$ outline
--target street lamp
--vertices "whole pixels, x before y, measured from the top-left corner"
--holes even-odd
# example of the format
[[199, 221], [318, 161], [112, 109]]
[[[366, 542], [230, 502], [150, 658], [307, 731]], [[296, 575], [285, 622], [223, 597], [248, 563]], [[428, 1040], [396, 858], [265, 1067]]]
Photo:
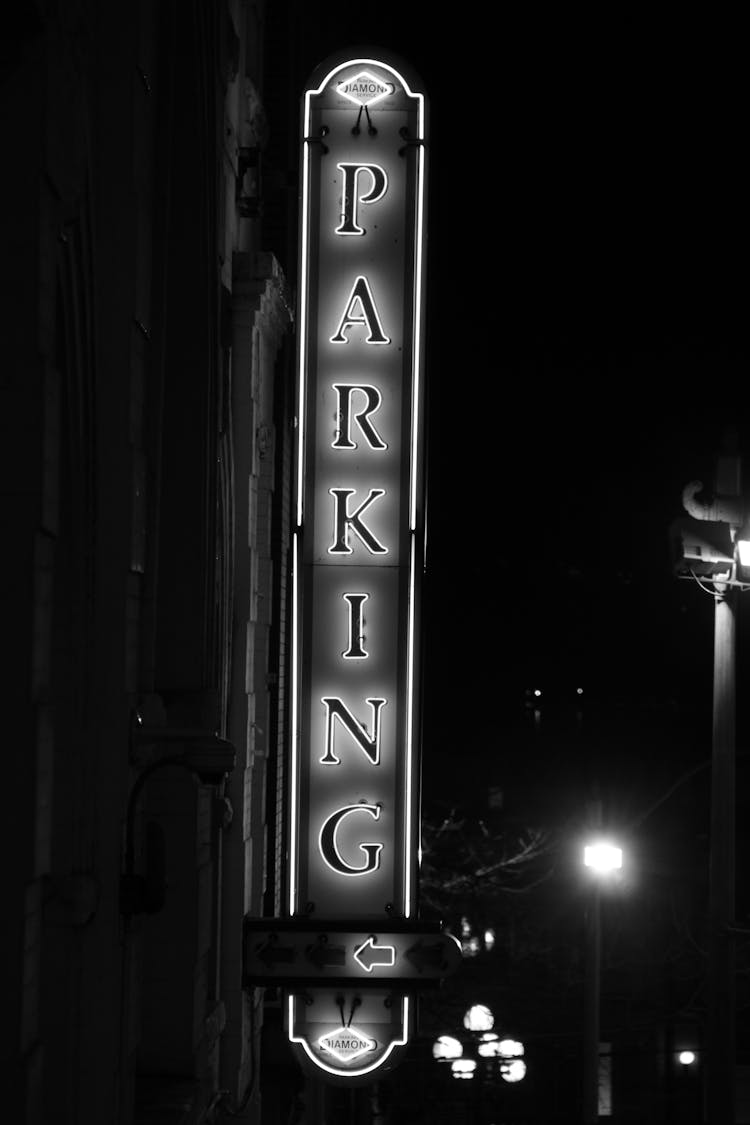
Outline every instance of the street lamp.
[[[610, 840], [597, 836], [584, 846], [583, 863], [592, 873], [591, 891], [586, 922], [584, 980], [583, 1088], [583, 1125], [594, 1125], [599, 1119], [599, 1064], [600, 995], [601, 959], [601, 908], [600, 895], [602, 882], [622, 867], [623, 857], [622, 850]], [[597, 826], [601, 818], [600, 802], [594, 802], [593, 814]]]
[[465, 1059], [461, 1058], [453, 1061], [451, 1067], [453, 1077], [457, 1079], [472, 1079], [477, 1065], [476, 1061], [472, 1059]]
[[490, 1009], [485, 1005], [481, 1004], [475, 1004], [467, 1010], [463, 1018], [464, 1027], [468, 1030], [474, 1032], [486, 1032], [491, 1030], [494, 1025], [494, 1016]]
[[604, 840], [599, 840], [584, 847], [584, 865], [591, 868], [600, 875], [605, 875], [622, 867], [622, 849]]
[[735, 663], [737, 594], [750, 588], [748, 565], [750, 561], [750, 531], [743, 501], [743, 473], [736, 432], [730, 430], [725, 434], [723, 451], [717, 458], [713, 492], [705, 503], [697, 499], [704, 490], [702, 481], [691, 481], [683, 490], [683, 506], [690, 518], [673, 521], [672, 532], [675, 574], [698, 582], [715, 599], [711, 803], [711, 848], [709, 874], [709, 924], [707, 998], [708, 1063], [707, 1072], [707, 1106], [710, 1125], [735, 1118], [736, 1052], [735, 950], [732, 931], [735, 923], [735, 748], [736, 672]]
[[434, 1042], [432, 1050], [433, 1057], [437, 1060], [454, 1060], [460, 1058], [463, 1052], [463, 1047], [460, 1041], [452, 1036], [446, 1035], [442, 1035]]
[[478, 1058], [482, 1060], [487, 1073], [496, 1068], [503, 1080], [512, 1084], [522, 1080], [526, 1073], [526, 1065], [523, 1056], [525, 1052], [523, 1043], [508, 1037], [502, 1038], [492, 1030], [494, 1023], [494, 1014], [485, 1004], [474, 1004], [465, 1012], [462, 1023], [469, 1036], [439, 1035], [433, 1045], [432, 1054], [436, 1062], [450, 1062], [453, 1077], [459, 1079], [472, 1079], [477, 1071], [477, 1059], [464, 1056], [464, 1046], [470, 1046]]

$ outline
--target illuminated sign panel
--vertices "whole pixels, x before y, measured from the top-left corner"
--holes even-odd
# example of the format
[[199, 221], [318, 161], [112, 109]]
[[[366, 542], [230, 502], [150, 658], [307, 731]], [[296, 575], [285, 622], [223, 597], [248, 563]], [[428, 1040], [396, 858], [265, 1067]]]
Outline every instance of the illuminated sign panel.
[[[351, 918], [351, 924], [405, 922], [416, 916], [419, 577], [423, 566], [422, 301], [425, 204], [425, 97], [396, 65], [384, 59], [341, 56], [319, 68], [304, 96], [299, 298], [299, 379], [296, 517], [294, 541], [292, 753], [288, 917], [303, 920]], [[357, 1035], [339, 1035], [343, 1023], [301, 1034], [293, 995], [290, 999], [290, 1037], [323, 1067], [367, 1074], [407, 1033], [408, 1002], [390, 1008], [385, 1039], [360, 1022]]]
[[299, 342], [298, 479], [294, 582], [294, 728], [291, 859], [288, 907], [290, 916], [410, 918], [415, 908], [417, 593], [423, 554], [421, 328], [424, 218], [425, 96], [411, 88], [395, 66], [373, 59], [349, 59], [332, 66], [304, 96]]
[[419, 988], [456, 970], [461, 960], [461, 945], [454, 936], [437, 931], [414, 933], [411, 929], [361, 928], [355, 931], [334, 923], [325, 929], [313, 929], [289, 920], [251, 919], [246, 924], [244, 965], [246, 980], [268, 984], [272, 980], [287, 983], [297, 981], [314, 986], [331, 982], [335, 984], [374, 981], [379, 983], [396, 982], [401, 987]]
[[412, 1016], [413, 1002], [409, 996], [394, 997], [392, 993], [381, 988], [335, 991], [312, 990], [306, 993], [302, 1019], [294, 1013], [300, 1003], [295, 996], [287, 998], [290, 1042], [302, 1053], [302, 1057], [329, 1079], [348, 1083], [371, 1080], [373, 1073], [387, 1065], [407, 1043]]

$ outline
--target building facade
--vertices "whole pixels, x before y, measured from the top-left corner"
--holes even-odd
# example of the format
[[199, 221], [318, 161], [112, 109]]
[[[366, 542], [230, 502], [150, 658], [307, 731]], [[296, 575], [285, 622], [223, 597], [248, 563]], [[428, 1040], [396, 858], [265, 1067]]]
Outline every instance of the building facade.
[[[6, 1042], [3, 1070], [28, 1125], [128, 1125], [132, 1123], [261, 1120], [260, 1056], [265, 1007], [273, 1014], [273, 995], [242, 986], [243, 915], [278, 912], [283, 812], [289, 507], [293, 426], [293, 302], [285, 272], [264, 232], [263, 162], [270, 131], [264, 100], [265, 6], [261, 0], [96, 4], [81, 1], [52, 6], [20, 5], [6, 28], [0, 101], [5, 157], [2, 266], [6, 315], [2, 403], [7, 576], [5, 707], [13, 713], [6, 845], [9, 865], [4, 931]], [[292, 247], [293, 181], [269, 174], [267, 228]], [[266, 1091], [264, 1120], [287, 1120], [294, 1081]]]

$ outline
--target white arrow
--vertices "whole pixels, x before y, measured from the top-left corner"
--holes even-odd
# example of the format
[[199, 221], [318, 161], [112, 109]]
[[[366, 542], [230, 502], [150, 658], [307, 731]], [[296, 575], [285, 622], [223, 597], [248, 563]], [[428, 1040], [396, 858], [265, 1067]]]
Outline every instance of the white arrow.
[[354, 958], [365, 971], [371, 972], [374, 966], [382, 966], [389, 967], [395, 965], [395, 947], [377, 945], [375, 937], [371, 936], [354, 951]]

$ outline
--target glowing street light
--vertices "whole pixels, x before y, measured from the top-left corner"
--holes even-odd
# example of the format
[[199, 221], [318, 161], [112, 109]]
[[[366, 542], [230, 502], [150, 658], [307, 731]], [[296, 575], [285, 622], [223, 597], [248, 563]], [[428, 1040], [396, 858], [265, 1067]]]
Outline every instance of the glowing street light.
[[524, 1055], [525, 1051], [523, 1043], [508, 1038], [501, 1040], [499, 1045], [501, 1055], [508, 1057], [519, 1057]]
[[584, 865], [591, 868], [600, 875], [605, 875], [622, 867], [622, 860], [623, 854], [620, 848], [606, 841], [598, 841], [584, 847]]
[[525, 1077], [526, 1071], [526, 1065], [523, 1059], [516, 1058], [501, 1063], [500, 1070], [501, 1076], [506, 1082], [513, 1083], [520, 1081]]
[[433, 1057], [438, 1060], [452, 1060], [460, 1058], [463, 1053], [463, 1047], [459, 1040], [449, 1035], [440, 1035], [433, 1045], [432, 1051]]
[[[600, 892], [602, 882], [620, 870], [623, 864], [623, 853], [621, 847], [598, 834], [583, 847], [583, 864], [592, 872], [592, 884], [586, 929], [584, 1000], [583, 1059], [583, 1125], [594, 1125], [599, 1119], [599, 1064], [601, 948], [601, 911]], [[593, 801], [590, 810], [593, 824], [597, 829], [601, 821], [601, 805], [599, 801]]]
[[[495, 1032], [491, 1030], [494, 1025], [494, 1014], [485, 1004], [474, 1004], [466, 1011], [463, 1018], [463, 1026], [471, 1035], [471, 1043], [479, 1059], [486, 1060], [485, 1067], [488, 1071], [494, 1065], [505, 1082], [513, 1083], [522, 1080], [526, 1073], [526, 1064], [522, 1057], [525, 1052], [523, 1043], [508, 1037], [502, 1038]], [[448, 1034], [438, 1036], [432, 1047], [433, 1058], [440, 1062], [450, 1062], [453, 1077], [459, 1079], [470, 1079], [474, 1077], [477, 1066], [476, 1058], [464, 1057], [464, 1043], [456, 1037]]]
[[467, 1010], [463, 1018], [464, 1027], [468, 1030], [473, 1031], [488, 1031], [492, 1029], [494, 1025], [494, 1016], [491, 1011], [486, 1005], [480, 1004], [476, 1004]]

